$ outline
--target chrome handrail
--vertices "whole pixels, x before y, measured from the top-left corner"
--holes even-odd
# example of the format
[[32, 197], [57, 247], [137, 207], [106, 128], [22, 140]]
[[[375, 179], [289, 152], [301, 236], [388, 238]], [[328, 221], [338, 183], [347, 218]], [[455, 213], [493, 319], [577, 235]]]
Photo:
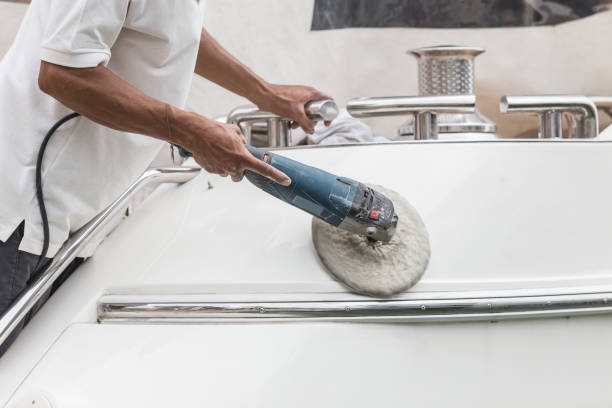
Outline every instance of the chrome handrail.
[[537, 114], [539, 118], [539, 138], [563, 138], [562, 115], [570, 115], [570, 131], [569, 138], [575, 139], [580, 138], [596, 138], [599, 132], [597, 107], [591, 99], [581, 95], [508, 95], [502, 97], [500, 103], [500, 111], [505, 114]]
[[612, 313], [612, 286], [555, 288], [452, 292], [433, 292], [429, 293], [409, 292], [387, 299], [376, 299], [344, 293], [292, 294], [181, 294], [152, 295], [140, 294], [105, 295], [98, 301], [98, 321], [105, 323], [157, 323], [168, 324], [271, 321], [301, 321], [305, 320], [379, 322], [449, 322], [574, 316]]
[[201, 168], [180, 167], [182, 168], [166, 168], [150, 170], [146, 172], [135, 182], [115, 201], [87, 224], [73, 234], [70, 238], [60, 249], [50, 264], [36, 281], [28, 287], [0, 318], [0, 344], [4, 343], [18, 324], [30, 311], [76, 257], [93, 236], [119, 213], [124, 210], [130, 199], [143, 188], [152, 184], [175, 183], [184, 183], [192, 179], [200, 173]]
[[255, 105], [245, 105], [236, 108], [229, 113], [227, 117], [227, 123], [238, 126], [245, 137], [248, 145], [252, 143], [252, 128], [255, 122], [265, 122], [267, 127], [267, 133], [268, 147], [285, 147], [290, 146], [290, 124], [291, 120], [282, 118], [272, 113], [262, 111]]
[[414, 115], [415, 119], [415, 140], [434, 140], [438, 138], [437, 115], [447, 113], [451, 114], [458, 113], [475, 113], [476, 95], [435, 95], [433, 96], [376, 97], [367, 97], [350, 100], [347, 104], [347, 110], [354, 118], [363, 118], [389, 116]]
[[[259, 110], [256, 105], [245, 105], [236, 108], [229, 113], [227, 117], [227, 123], [237, 125], [241, 130], [247, 140], [247, 144], [251, 144], [252, 135], [251, 132], [253, 124], [257, 122], [264, 122], [267, 124], [268, 142], [268, 147], [287, 147], [291, 145], [290, 136], [290, 129], [291, 119], [281, 117], [275, 114]], [[305, 112], [310, 119], [316, 121], [333, 121], [339, 114], [339, 109], [336, 103], [332, 100], [321, 100], [309, 102], [305, 106]]]

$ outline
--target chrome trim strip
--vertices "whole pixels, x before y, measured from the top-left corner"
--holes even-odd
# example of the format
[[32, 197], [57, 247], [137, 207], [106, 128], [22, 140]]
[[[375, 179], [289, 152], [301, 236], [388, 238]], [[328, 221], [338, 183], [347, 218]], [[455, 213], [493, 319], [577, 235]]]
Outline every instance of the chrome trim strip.
[[0, 319], [0, 345], [11, 335], [16, 326], [36, 304], [41, 297], [46, 293], [61, 274], [76, 257], [80, 251], [90, 240], [93, 236], [119, 213], [124, 210], [132, 197], [143, 188], [152, 184], [175, 183], [185, 183], [200, 174], [201, 168], [182, 167], [150, 170], [146, 172], [135, 182], [116, 200], [108, 207], [75, 233], [61, 248], [51, 263], [38, 279], [23, 292], [13, 303]]
[[592, 288], [565, 288], [501, 291], [409, 293], [389, 299], [376, 299], [347, 294], [292, 294], [226, 295], [105, 295], [98, 301], [98, 320], [103, 323], [161, 323], [194, 324], [228, 322], [283, 321], [311, 321], [408, 322], [446, 322], [481, 321], [552, 317], [563, 317], [612, 313], [612, 287]]

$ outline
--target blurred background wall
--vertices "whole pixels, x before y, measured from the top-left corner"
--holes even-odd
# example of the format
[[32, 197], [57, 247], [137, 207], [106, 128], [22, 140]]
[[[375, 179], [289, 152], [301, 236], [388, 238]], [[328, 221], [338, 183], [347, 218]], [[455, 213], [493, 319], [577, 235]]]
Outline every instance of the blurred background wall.
[[[269, 81], [281, 83], [303, 83], [317, 87], [334, 96], [341, 105], [351, 98], [361, 96], [385, 96], [417, 94], [417, 63], [405, 51], [419, 47], [444, 44], [479, 46], [488, 51], [476, 61], [476, 86], [479, 108], [487, 117], [497, 122], [503, 137], [520, 137], [534, 133], [538, 123], [535, 118], [503, 116], [499, 113], [499, 98], [505, 94], [569, 93], [592, 95], [612, 95], [612, 55], [609, 51], [612, 34], [612, 11], [606, 11], [563, 24], [531, 27], [438, 29], [422, 28], [347, 28], [339, 30], [311, 31], [315, 0], [207, 0], [206, 29], [231, 52]], [[195, 77], [187, 108], [213, 117], [225, 115], [233, 108], [246, 102], [202, 78]], [[0, 56], [13, 38], [25, 8], [23, 4], [0, 2]], [[404, 118], [370, 120], [377, 134], [392, 138]], [[605, 124], [610, 120], [602, 114]]]

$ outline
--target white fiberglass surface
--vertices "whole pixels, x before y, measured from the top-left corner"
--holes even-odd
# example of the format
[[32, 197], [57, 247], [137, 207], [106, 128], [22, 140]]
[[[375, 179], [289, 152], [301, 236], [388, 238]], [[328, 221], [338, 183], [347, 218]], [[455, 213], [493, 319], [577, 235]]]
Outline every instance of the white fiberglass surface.
[[[290, 150], [280, 153], [338, 174], [397, 190], [412, 203], [422, 216], [430, 233], [432, 252], [431, 263], [422, 280], [412, 291], [477, 290], [596, 285], [612, 283], [612, 211], [612, 189], [608, 188], [612, 166], [612, 143], [564, 142], [500, 142], [476, 143], [417, 143]], [[268, 195], [246, 182], [239, 184], [205, 173], [184, 186], [167, 186], [159, 190], [132, 216], [125, 220], [101, 246], [94, 257], [82, 266], [47, 303], [0, 362], [0, 398], [6, 399], [66, 328], [73, 323], [96, 322], [96, 302], [104, 293], [234, 293], [251, 293], [342, 292], [347, 290], [327, 274], [319, 262], [311, 242], [310, 216]]]
[[[612, 143], [523, 143], [487, 143], [405, 144], [295, 150], [282, 153], [331, 172], [398, 191], [420, 211], [430, 234], [432, 256], [430, 266], [416, 290], [473, 290], [483, 288], [522, 288], [527, 286], [578, 285], [597, 283], [612, 276], [612, 252], [608, 250], [612, 237], [612, 191], [606, 187], [612, 168], [609, 158]], [[161, 206], [150, 205], [108, 240], [91, 264], [83, 267], [115, 274], [115, 288], [137, 287], [144, 291], [165, 289], [208, 293], [217, 291], [246, 292], [344, 291], [343, 287], [332, 279], [321, 265], [311, 242], [311, 217], [268, 195], [246, 182], [236, 185], [225, 179], [204, 174], [190, 184], [181, 188]]]
[[612, 326], [608, 317], [507, 322], [430, 325], [322, 324], [276, 324], [177, 326], [75, 325], [67, 330], [20, 387], [12, 402], [43, 394], [57, 407], [168, 407], [172, 406], [235, 407], [329, 407], [416, 406], [421, 407], [462, 406], [479, 407], [553, 406], [561, 407], [611, 405], [608, 369], [612, 361], [609, 345], [612, 341]]

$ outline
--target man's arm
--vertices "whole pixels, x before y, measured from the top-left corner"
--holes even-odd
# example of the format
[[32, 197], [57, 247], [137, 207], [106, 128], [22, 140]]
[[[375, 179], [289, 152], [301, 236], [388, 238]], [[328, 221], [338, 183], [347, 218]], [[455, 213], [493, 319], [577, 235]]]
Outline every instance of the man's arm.
[[242, 179], [244, 170], [251, 170], [287, 186], [290, 182], [288, 177], [274, 168], [253, 157], [244, 146], [244, 137], [237, 126], [223, 124], [189, 112], [168, 105], [147, 95], [118, 77], [105, 67], [100, 65], [94, 68], [69, 68], [42, 61], [38, 81], [41, 90], [60, 101], [69, 108], [98, 123], [116, 130], [150, 136], [182, 146], [193, 153], [196, 161], [208, 172], [223, 175], [230, 175], [235, 182]]
[[269, 84], [226, 51], [207, 31], [203, 29], [201, 37], [195, 72], [226, 89], [246, 98], [257, 105], [261, 109], [293, 120], [307, 132], [312, 133], [316, 124], [306, 116], [304, 106], [309, 102], [315, 100], [331, 99], [330, 97], [312, 88], [303, 86], [288, 86]]

